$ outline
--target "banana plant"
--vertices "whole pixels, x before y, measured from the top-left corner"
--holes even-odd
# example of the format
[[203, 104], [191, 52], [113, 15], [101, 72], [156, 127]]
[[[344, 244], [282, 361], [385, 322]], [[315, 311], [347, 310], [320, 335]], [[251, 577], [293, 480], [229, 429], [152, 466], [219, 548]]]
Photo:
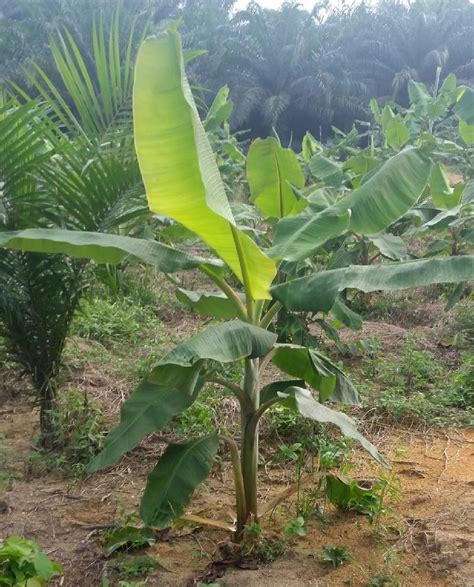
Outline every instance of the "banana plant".
[[[179, 297], [197, 311], [212, 316], [216, 322], [165, 355], [121, 407], [120, 424], [109, 433], [103, 451], [89, 464], [89, 473], [115, 465], [125, 453], [135, 448], [145, 436], [168, 427], [170, 420], [194, 403], [204, 385], [210, 384], [235, 397], [240, 407], [241, 431], [238, 440], [221, 431], [183, 443], [169, 445], [149, 475], [140, 510], [144, 524], [164, 529], [185, 512], [194, 490], [208, 477], [220, 443], [227, 445], [233, 466], [236, 504], [235, 539], [241, 541], [246, 523], [258, 520], [264, 509], [258, 502], [259, 423], [276, 404], [315, 421], [331, 424], [356, 441], [383, 466], [388, 464], [374, 446], [357, 430], [355, 420], [335, 408], [335, 403], [358, 404], [358, 393], [344, 372], [319, 350], [295, 344], [280, 344], [269, 328], [283, 306], [295, 311], [327, 312], [340, 302], [339, 294], [350, 287], [364, 291], [403, 289], [433, 283], [467, 281], [474, 277], [474, 259], [468, 256], [348, 267], [317, 272], [296, 280], [275, 279], [284, 262], [305, 261], [331, 240], [349, 232], [370, 236], [379, 234], [413, 207], [422, 195], [430, 177], [431, 162], [415, 148], [404, 149], [391, 158], [356, 189], [339, 198], [317, 213], [311, 213], [288, 186], [302, 184], [296, 155], [270, 139], [253, 145], [246, 165], [252, 200], [273, 227], [272, 246], [259, 246], [248, 227], [238, 225], [230, 207], [220, 173], [186, 78], [180, 35], [173, 29], [147, 39], [141, 46], [136, 63], [133, 98], [135, 144], [150, 210], [172, 218], [201, 239], [208, 252], [202, 256], [155, 241], [116, 235], [66, 230], [36, 229], [0, 232], [0, 247], [89, 258], [99, 263], [118, 263], [127, 257], [145, 262], [172, 276], [179, 289], [179, 272], [199, 269], [208, 279], [213, 289], [189, 292], [180, 288]], [[279, 380], [264, 385], [263, 376], [271, 363], [282, 373]], [[227, 378], [223, 366], [233, 364], [241, 370], [241, 381]]]

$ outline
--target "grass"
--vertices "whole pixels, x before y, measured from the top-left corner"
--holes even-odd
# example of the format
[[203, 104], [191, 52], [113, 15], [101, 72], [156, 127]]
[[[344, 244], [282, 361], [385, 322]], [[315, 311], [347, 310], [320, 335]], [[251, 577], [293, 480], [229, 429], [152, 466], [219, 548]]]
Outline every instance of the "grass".
[[363, 362], [362, 376], [358, 377], [362, 384], [365, 405], [373, 409], [376, 415], [383, 416], [398, 422], [417, 423], [440, 426], [466, 426], [473, 422], [474, 394], [473, 382], [474, 368], [474, 357], [471, 352], [462, 355], [458, 367], [453, 369], [447, 369], [446, 364], [432, 352], [423, 348], [422, 340], [412, 335], [408, 335], [406, 342], [396, 356], [382, 358], [377, 355], [366, 356]]
[[53, 412], [54, 420], [58, 434], [59, 444], [51, 452], [38, 447], [30, 456], [29, 461], [30, 472], [36, 475], [53, 471], [75, 476], [82, 474], [86, 465], [102, 448], [105, 435], [104, 416], [100, 404], [78, 389], [73, 388], [62, 391], [58, 398], [57, 410]]
[[135, 304], [126, 299], [113, 301], [99, 298], [84, 298], [71, 326], [70, 335], [98, 342], [108, 348], [112, 348], [127, 344], [137, 344], [147, 335], [152, 334], [152, 329], [161, 330], [159, 321], [151, 310]]

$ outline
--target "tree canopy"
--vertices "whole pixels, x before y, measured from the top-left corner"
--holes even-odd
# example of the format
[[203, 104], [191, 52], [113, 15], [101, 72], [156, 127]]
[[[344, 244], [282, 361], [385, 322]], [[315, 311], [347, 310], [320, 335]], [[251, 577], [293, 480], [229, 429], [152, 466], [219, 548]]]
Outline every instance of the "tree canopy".
[[[150, 20], [150, 29], [159, 30], [172, 20], [179, 20], [185, 48], [202, 53], [191, 64], [191, 79], [204, 102], [210, 103], [217, 89], [228, 83], [235, 106], [231, 119], [233, 130], [250, 130], [251, 136], [266, 136], [274, 130], [287, 142], [292, 136], [298, 141], [309, 128], [317, 138], [330, 135], [332, 125], [347, 131], [356, 120], [370, 119], [368, 99], [374, 97], [383, 104], [391, 99], [403, 104], [408, 102], [408, 80], [422, 81], [429, 86], [435, 83], [437, 67], [441, 67], [441, 82], [452, 71], [462, 83], [474, 81], [474, 5], [468, 0], [415, 0], [408, 5], [394, 0], [380, 0], [377, 4], [355, 3], [350, 6], [325, 0], [316, 2], [311, 12], [304, 10], [296, 0], [283, 2], [279, 10], [261, 8], [257, 2], [249, 2], [246, 10], [235, 11], [235, 0], [122, 0], [124, 35], [134, 21]], [[117, 2], [110, 0], [38, 0], [34, 2], [0, 0], [0, 84], [15, 83], [28, 86], [26, 73], [34, 62], [54, 78], [54, 63], [49, 44], [67, 30], [79, 41], [82, 54], [90, 49], [91, 25], [94, 19], [110, 20]]]

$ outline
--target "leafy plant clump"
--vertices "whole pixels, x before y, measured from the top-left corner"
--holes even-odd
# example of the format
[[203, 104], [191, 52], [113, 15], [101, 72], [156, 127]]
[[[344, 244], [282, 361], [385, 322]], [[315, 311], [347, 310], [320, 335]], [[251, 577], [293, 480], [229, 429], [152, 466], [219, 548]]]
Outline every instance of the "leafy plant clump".
[[11, 536], [4, 539], [0, 544], [0, 585], [20, 587], [38, 587], [46, 584], [52, 579], [54, 575], [62, 572], [61, 566], [51, 561], [41, 550], [37, 543], [17, 536]]
[[104, 430], [104, 417], [101, 405], [82, 390], [70, 388], [58, 398], [57, 410], [53, 412], [52, 419], [55, 423], [55, 428], [57, 432], [57, 444], [54, 450], [46, 450], [40, 446], [30, 455], [29, 464], [31, 470], [35, 473], [39, 473], [43, 469], [50, 471], [60, 471], [70, 474], [79, 475], [83, 473], [86, 466], [102, 449], [105, 435]]
[[321, 561], [331, 564], [335, 568], [342, 566], [346, 562], [352, 560], [352, 557], [347, 548], [343, 546], [324, 546], [322, 550], [321, 557]]
[[257, 522], [252, 522], [245, 527], [242, 544], [241, 545], [241, 551], [244, 557], [250, 558], [260, 563], [267, 564], [273, 562], [282, 556], [286, 549], [287, 541], [277, 538], [269, 538], [264, 535], [262, 527]]

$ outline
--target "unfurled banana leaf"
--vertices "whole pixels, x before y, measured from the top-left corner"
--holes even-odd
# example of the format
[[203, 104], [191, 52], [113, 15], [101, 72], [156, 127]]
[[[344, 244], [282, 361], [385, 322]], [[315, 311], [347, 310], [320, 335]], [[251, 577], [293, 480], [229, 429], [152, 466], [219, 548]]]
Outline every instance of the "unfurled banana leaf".
[[340, 298], [337, 298], [335, 303], [332, 308], [331, 311], [335, 318], [345, 325], [353, 330], [360, 330], [363, 324], [362, 319], [360, 315], [353, 311], [344, 304]]
[[226, 363], [236, 361], [246, 357], [255, 358], [264, 356], [271, 350], [277, 339], [276, 334], [239, 320], [235, 320], [210, 327], [194, 336], [189, 340], [181, 344], [171, 351], [160, 360], [156, 369], [148, 377], [153, 381], [156, 373], [157, 382], [161, 373], [161, 367], [165, 365], [179, 365], [188, 367], [194, 365], [197, 361], [205, 359]]
[[470, 281], [474, 279], [474, 256], [458, 256], [460, 257], [439, 258], [369, 266], [352, 266], [323, 272], [298, 279], [291, 282], [272, 287], [273, 296], [291, 310], [298, 311], [328, 311], [332, 308], [339, 293], [348, 288], [354, 288], [366, 292], [381, 290], [397, 290], [406, 289], [438, 283], [457, 283], [461, 281]]
[[366, 235], [374, 235], [384, 230], [405, 214], [417, 201], [423, 192], [429, 177], [431, 166], [430, 161], [424, 158], [419, 151], [413, 148], [407, 148], [391, 158], [380, 167], [367, 182], [336, 204], [334, 208], [342, 213], [350, 209], [351, 213], [349, 225], [349, 230]]
[[329, 240], [342, 234], [349, 228], [350, 215], [349, 211], [341, 213], [337, 210], [333, 212], [331, 207], [319, 214], [311, 215], [302, 215], [297, 217], [284, 219], [277, 224], [274, 237], [274, 245], [269, 252], [272, 256], [288, 261], [298, 261], [306, 259]]
[[384, 257], [393, 260], [401, 260], [407, 257], [407, 251], [405, 243], [401, 237], [388, 233], [382, 233], [369, 238], [369, 239]]
[[465, 87], [457, 103], [454, 108], [454, 110], [458, 117], [466, 123], [470, 125], [474, 125], [474, 90], [467, 87]]
[[250, 146], [247, 158], [247, 176], [251, 200], [261, 211], [266, 218], [281, 218], [297, 213], [298, 200], [290, 185], [300, 188], [304, 187], [304, 176], [300, 165], [295, 154], [292, 150], [281, 147], [276, 138], [256, 139]]
[[274, 247], [270, 250], [272, 255], [288, 260], [302, 260], [311, 255], [328, 240], [342, 234], [347, 230], [366, 235], [376, 235], [398, 220], [414, 205], [421, 195], [428, 181], [431, 165], [416, 149], [409, 148], [394, 156], [385, 163], [360, 187], [319, 214], [311, 215], [304, 213], [296, 217], [281, 220], [276, 227]]
[[225, 193], [225, 189], [217, 167], [216, 161], [197, 111], [185, 74], [180, 37], [175, 31], [167, 31], [144, 42], [139, 52], [136, 65], [133, 106], [136, 149], [151, 211], [169, 216], [193, 231], [225, 261], [241, 281], [254, 299], [269, 298], [268, 290], [276, 272], [275, 263], [264, 254], [250, 238], [237, 228]]
[[200, 376], [203, 361], [190, 368], [186, 368], [178, 366], [161, 370], [159, 383], [146, 380], [141, 383], [121, 407], [121, 423], [110, 432], [106, 438], [103, 450], [95, 457], [87, 467], [87, 471], [91, 473], [108, 466], [115, 465], [125, 453], [135, 448], [144, 437], [167, 426], [173, 417], [181, 413], [191, 405], [202, 387], [204, 381]]

